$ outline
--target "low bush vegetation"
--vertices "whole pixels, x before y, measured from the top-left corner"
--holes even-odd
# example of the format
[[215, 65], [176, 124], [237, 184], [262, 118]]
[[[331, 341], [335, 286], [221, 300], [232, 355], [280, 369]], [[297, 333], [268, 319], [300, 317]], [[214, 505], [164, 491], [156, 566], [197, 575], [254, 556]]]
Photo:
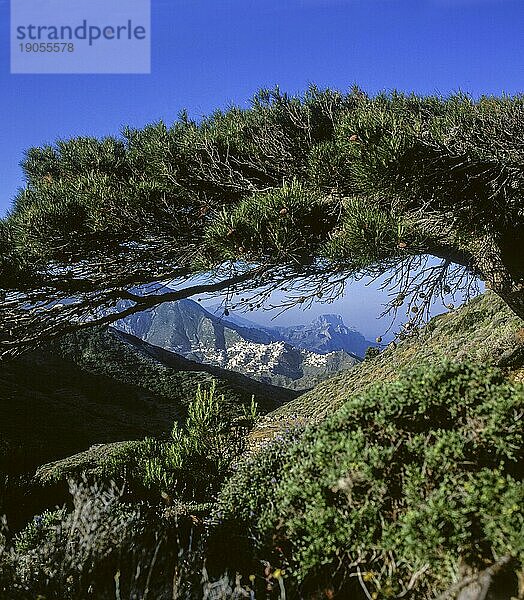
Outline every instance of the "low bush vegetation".
[[49, 510], [38, 516], [8, 544], [0, 531], [0, 599], [5, 600], [84, 600], [91, 598], [98, 600], [146, 599], [155, 600], [218, 598], [237, 600], [249, 597], [251, 589], [237, 578], [225, 576], [210, 578], [205, 566], [202, 533], [187, 519], [168, 519], [146, 505], [123, 503], [121, 491], [114, 485], [101, 486], [84, 483], [71, 485], [72, 509]]
[[422, 366], [404, 375], [398, 382], [376, 385], [363, 393], [350, 398], [340, 410], [319, 426], [311, 427], [301, 435], [289, 433], [243, 464], [221, 493], [219, 519], [257, 540], [257, 551], [285, 569], [302, 589], [329, 581], [330, 593], [359, 588], [366, 598], [433, 598], [469, 572], [478, 572], [503, 558], [516, 571], [524, 565], [524, 530], [523, 441], [524, 387], [510, 384], [499, 370], [463, 364], [442, 364], [438, 366]]
[[201, 502], [213, 498], [229, 474], [233, 462], [242, 452], [247, 429], [256, 417], [256, 406], [252, 402], [251, 412], [246, 412], [245, 418], [240, 421], [232, 421], [224, 417], [221, 409], [222, 399], [218, 399], [214, 383], [209, 391], [198, 388], [194, 401], [190, 404], [187, 419], [182, 427], [175, 422], [169, 441], [149, 439], [143, 443], [137, 467], [145, 486], [161, 493], [165, 496], [185, 496]]
[[249, 407], [244, 407], [243, 416], [235, 417], [223, 411], [224, 397], [216, 393], [214, 383], [207, 389], [198, 386], [195, 396], [189, 405], [186, 419], [182, 424], [175, 422], [168, 438], [152, 438], [97, 447], [71, 458], [53, 464], [39, 472], [41, 480], [45, 485], [85, 476], [92, 481], [113, 481], [122, 487], [128, 497], [145, 499], [154, 502], [162, 499], [169, 504], [176, 500], [203, 502], [211, 501], [231, 472], [231, 465], [244, 450], [246, 434], [258, 417], [257, 405], [253, 398]]
[[365, 361], [371, 360], [380, 354], [380, 348], [372, 346], [369, 346], [366, 350], [364, 358]]
[[42, 512], [15, 535], [0, 531], [0, 597], [15, 600], [30, 598], [73, 600], [88, 598], [284, 598], [349, 598], [353, 600], [397, 598], [429, 600], [494, 567], [503, 573], [501, 598], [517, 597], [517, 581], [524, 563], [524, 431], [524, 386], [509, 382], [501, 370], [464, 363], [424, 365], [401, 375], [397, 381], [378, 384], [350, 397], [340, 409], [321, 424], [287, 431], [266, 448], [240, 459], [246, 432], [258, 414], [254, 403], [241, 420], [224, 419], [216, 389], [198, 389], [184, 424], [175, 426], [170, 438], [120, 444], [87, 469], [55, 470], [58, 480], [73, 476], [82, 483], [71, 485], [72, 502], [61, 508]]
[[223, 414], [223, 400], [213, 385], [207, 390], [198, 388], [184, 425], [175, 424], [169, 439], [151, 439], [114, 445], [111, 452], [91, 453], [85, 461], [75, 462], [67, 468], [55, 465], [47, 478], [47, 484], [70, 479], [71, 501], [62, 507], [40, 513], [18, 533], [9, 534], [5, 523], [0, 535], [0, 598], [19, 599], [74, 600], [88, 598], [151, 598], [156, 600], [178, 598], [246, 598], [253, 591], [234, 576], [219, 574], [211, 578], [206, 570], [204, 546], [205, 530], [203, 521], [194, 515], [205, 513], [225, 479], [231, 472], [231, 465], [242, 450], [245, 434], [258, 414], [254, 399], [242, 418], [232, 419]]

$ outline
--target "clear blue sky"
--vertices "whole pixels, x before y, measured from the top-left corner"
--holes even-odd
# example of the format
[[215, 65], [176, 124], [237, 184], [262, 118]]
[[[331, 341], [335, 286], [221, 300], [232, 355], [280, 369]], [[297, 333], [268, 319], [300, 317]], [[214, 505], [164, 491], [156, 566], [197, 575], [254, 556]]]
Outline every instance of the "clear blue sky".
[[[9, 4], [0, 0], [0, 112], [3, 121], [0, 130], [0, 215], [6, 211], [17, 187], [23, 184], [19, 163], [25, 148], [76, 135], [117, 134], [124, 125], [139, 126], [162, 118], [169, 124], [184, 107], [194, 118], [230, 103], [245, 105], [258, 88], [278, 84], [284, 91], [302, 91], [310, 82], [343, 90], [356, 83], [369, 92], [395, 88], [406, 91], [448, 94], [459, 89], [474, 94], [521, 93], [524, 79], [524, 0], [152, 0], [152, 75], [9, 75]], [[365, 316], [362, 308], [347, 315], [347, 303], [339, 310], [357, 326]], [[370, 335], [376, 329], [369, 324]]]

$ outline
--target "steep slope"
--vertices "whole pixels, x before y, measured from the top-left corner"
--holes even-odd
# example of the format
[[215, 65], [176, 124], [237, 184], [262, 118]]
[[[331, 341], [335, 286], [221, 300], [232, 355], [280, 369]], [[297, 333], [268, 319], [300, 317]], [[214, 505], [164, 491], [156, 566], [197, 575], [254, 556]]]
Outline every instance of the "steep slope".
[[226, 316], [223, 304], [214, 304], [216, 305], [206, 306], [205, 309], [216, 317], [230, 324], [241, 326], [239, 327], [262, 329], [266, 331], [274, 331], [273, 327], [264, 326], [232, 310], [228, 309]]
[[116, 379], [144, 386], [160, 394], [166, 395], [184, 408], [193, 397], [198, 384], [209, 386], [215, 380], [218, 393], [225, 396], [225, 409], [237, 412], [240, 406], [250, 402], [253, 395], [263, 413], [267, 412], [297, 396], [296, 392], [257, 382], [238, 373], [227, 371], [218, 367], [190, 360], [110, 327], [110, 330], [97, 329], [77, 333], [61, 341], [58, 351], [63, 356], [70, 358], [84, 368], [92, 372], [108, 375]]
[[241, 339], [249, 342], [267, 344], [276, 341], [274, 337], [259, 328], [244, 327], [230, 323], [209, 313], [198, 303], [192, 300], [187, 299], [176, 302], [165, 303], [148, 311], [131, 316], [117, 322], [117, 328], [142, 339], [151, 344], [171, 351], [193, 360], [204, 361], [208, 355], [213, 358], [215, 353], [219, 353], [225, 350], [226, 344]]
[[396, 379], [403, 370], [421, 363], [432, 363], [441, 359], [459, 361], [470, 359], [482, 364], [494, 364], [512, 369], [512, 377], [519, 379], [523, 377], [524, 359], [524, 323], [492, 292], [488, 291], [457, 310], [435, 317], [424, 327], [418, 330], [396, 346], [391, 345], [372, 360], [367, 360], [352, 369], [337, 374], [296, 399], [266, 416], [252, 434], [252, 440], [255, 445], [263, 443], [291, 425], [319, 421], [342, 405], [349, 395], [362, 391], [375, 382]]
[[[166, 303], [147, 312], [131, 316], [117, 323], [118, 328], [151, 344], [178, 354], [188, 359], [242, 373], [261, 382], [299, 390], [309, 389], [335, 372], [352, 367], [359, 362], [358, 357], [345, 352], [340, 344], [321, 344], [330, 336], [321, 332], [315, 342], [323, 350], [315, 351], [307, 350], [307, 344], [297, 345], [290, 342], [287, 335], [276, 330], [261, 327], [244, 320], [235, 323], [212, 314], [191, 299], [172, 303]], [[338, 337], [344, 337], [343, 324], [339, 328]], [[307, 334], [311, 340], [315, 337], [311, 327]], [[306, 338], [296, 334], [297, 340]]]
[[95, 329], [69, 336], [52, 345], [0, 365], [0, 440], [16, 450], [19, 470], [30, 469], [46, 461], [69, 455], [94, 444], [136, 439], [149, 435], [160, 435], [170, 431], [174, 420], [181, 418], [198, 385], [209, 386], [214, 381], [220, 394], [225, 396], [224, 410], [239, 413], [254, 395], [262, 413], [273, 409], [295, 396], [293, 392], [257, 383], [243, 376], [192, 362], [115, 331]]
[[180, 417], [180, 407], [167, 398], [152, 392], [145, 388], [115, 380], [107, 376], [90, 373], [80, 368], [73, 362], [42, 349], [0, 366], [0, 439], [8, 443], [11, 450], [16, 450], [18, 471], [33, 468], [44, 461], [69, 454], [92, 444], [136, 438], [168, 431], [172, 422]]
[[319, 354], [304, 350], [282, 341], [265, 344], [255, 344], [238, 340], [227, 349], [227, 359], [222, 363], [225, 368], [243, 373], [256, 380], [295, 390], [303, 390], [313, 387], [330, 375], [339, 371], [351, 368], [360, 361], [356, 358], [342, 351]]

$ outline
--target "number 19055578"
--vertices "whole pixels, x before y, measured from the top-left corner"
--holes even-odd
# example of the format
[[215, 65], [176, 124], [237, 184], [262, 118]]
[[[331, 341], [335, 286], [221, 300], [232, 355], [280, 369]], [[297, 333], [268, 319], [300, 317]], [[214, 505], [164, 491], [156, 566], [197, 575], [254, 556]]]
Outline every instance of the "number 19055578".
[[39, 43], [36, 42], [32, 43], [19, 43], [20, 51], [22, 52], [31, 53], [29, 52], [38, 53], [53, 53], [74, 52], [74, 44], [65, 42], [57, 42]]

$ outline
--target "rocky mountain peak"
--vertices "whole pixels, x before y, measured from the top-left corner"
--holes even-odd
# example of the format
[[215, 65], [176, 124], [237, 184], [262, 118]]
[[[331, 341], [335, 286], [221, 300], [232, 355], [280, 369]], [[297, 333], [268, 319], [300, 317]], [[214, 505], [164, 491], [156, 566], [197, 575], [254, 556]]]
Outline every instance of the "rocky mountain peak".
[[348, 329], [344, 323], [342, 315], [337, 314], [324, 314], [317, 317], [311, 322], [310, 327], [342, 327]]

